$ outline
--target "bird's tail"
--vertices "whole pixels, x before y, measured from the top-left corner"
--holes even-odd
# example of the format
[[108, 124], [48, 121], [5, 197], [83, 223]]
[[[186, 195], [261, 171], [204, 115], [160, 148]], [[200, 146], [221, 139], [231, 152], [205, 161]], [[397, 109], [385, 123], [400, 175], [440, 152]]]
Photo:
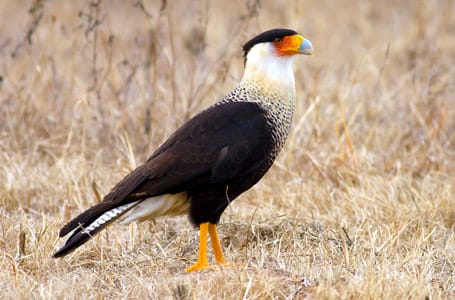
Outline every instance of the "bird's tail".
[[93, 236], [108, 225], [116, 220], [142, 201], [136, 201], [117, 207], [112, 207], [111, 203], [102, 202], [99, 204], [92, 207], [84, 212], [64, 226], [60, 231], [59, 236], [62, 237], [70, 233], [70, 235], [63, 246], [52, 256], [55, 258], [65, 256], [89, 240]]

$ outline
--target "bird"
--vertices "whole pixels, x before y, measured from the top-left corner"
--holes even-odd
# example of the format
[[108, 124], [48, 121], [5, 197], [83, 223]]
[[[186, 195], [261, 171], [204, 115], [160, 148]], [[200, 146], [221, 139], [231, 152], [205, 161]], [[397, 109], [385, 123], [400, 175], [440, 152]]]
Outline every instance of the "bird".
[[312, 43], [294, 30], [283, 28], [274, 28], [261, 33], [250, 40], [243, 45], [244, 73], [239, 84], [228, 94], [188, 120], [179, 128], [142, 164], [129, 173], [106, 194], [101, 202], [89, 208], [60, 229], [59, 237], [69, 236], [64, 244], [52, 256], [56, 258], [65, 256], [86, 242], [97, 233], [116, 220], [123, 224], [161, 217], [188, 214], [191, 222], [195, 227], [199, 227], [199, 250], [196, 262], [184, 271], [190, 272], [203, 270], [212, 267], [208, 262], [207, 253], [207, 242], [210, 237], [216, 264], [220, 266], [227, 265], [218, 236], [217, 225], [223, 212], [232, 201], [255, 185], [266, 173], [285, 144], [291, 126], [295, 108], [295, 82], [293, 64], [297, 54], [312, 55], [313, 51]]

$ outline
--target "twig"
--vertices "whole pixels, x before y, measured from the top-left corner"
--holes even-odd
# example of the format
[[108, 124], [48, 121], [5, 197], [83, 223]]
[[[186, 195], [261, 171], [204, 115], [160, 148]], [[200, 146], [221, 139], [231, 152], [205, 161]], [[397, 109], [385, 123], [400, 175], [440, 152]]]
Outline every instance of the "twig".
[[153, 16], [145, 7], [142, 1], [143, 0], [137, 0], [135, 4], [134, 3], [134, 7], [138, 7], [148, 18], [153, 18]]
[[20, 49], [27, 43], [30, 45], [32, 44], [32, 37], [33, 35], [36, 31], [42, 19], [43, 15], [43, 10], [44, 6], [43, 4], [44, 0], [37, 0], [31, 7], [28, 12], [33, 16], [33, 19], [31, 24], [28, 29], [26, 34], [20, 41], [16, 46], [12, 53], [11, 52], [11, 57], [14, 58], [16, 57]]
[[342, 227], [342, 229], [344, 233], [347, 240], [347, 244], [348, 246], [352, 246], [353, 244], [353, 242], [349, 236], [346, 228], [344, 227]]

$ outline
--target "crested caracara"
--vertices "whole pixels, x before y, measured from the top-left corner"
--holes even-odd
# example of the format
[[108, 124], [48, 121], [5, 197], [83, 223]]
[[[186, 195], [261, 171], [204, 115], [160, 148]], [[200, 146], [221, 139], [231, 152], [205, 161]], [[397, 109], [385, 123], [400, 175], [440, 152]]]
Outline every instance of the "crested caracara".
[[219, 101], [193, 117], [178, 129], [141, 165], [126, 176], [105, 196], [102, 202], [90, 208], [75, 218], [61, 229], [59, 236], [70, 235], [65, 244], [55, 253], [53, 257], [60, 257], [69, 253], [84, 243], [109, 224], [118, 219], [127, 224], [133, 221], [183, 214], [188, 214], [192, 223], [200, 227], [199, 255], [195, 264], [185, 270], [188, 272], [208, 268], [207, 253], [207, 240], [209, 235], [212, 243], [216, 264], [226, 264], [219, 241], [216, 226], [223, 212], [232, 201], [259, 181], [269, 169], [286, 141], [293, 117], [295, 102], [295, 84], [293, 70], [293, 62], [296, 54], [312, 54], [313, 48], [311, 43], [296, 32], [288, 29], [273, 29], [262, 33], [247, 42], [243, 47], [245, 62], [245, 71], [240, 83], [227, 95]]

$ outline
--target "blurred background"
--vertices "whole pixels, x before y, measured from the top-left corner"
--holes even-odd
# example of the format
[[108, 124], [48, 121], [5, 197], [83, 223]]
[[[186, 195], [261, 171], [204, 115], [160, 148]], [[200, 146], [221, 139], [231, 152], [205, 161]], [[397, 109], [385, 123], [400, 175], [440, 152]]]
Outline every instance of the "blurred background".
[[[162, 1], [1, 1], [0, 6], [0, 93], [0, 132], [3, 139], [14, 140], [11, 150], [23, 151], [41, 137], [53, 144], [57, 155], [61, 151], [56, 144], [70, 143], [68, 150], [90, 155], [94, 148], [113, 143], [119, 132], [126, 132], [141, 157], [155, 148], [157, 144], [187, 118], [228, 92], [240, 80], [243, 70], [241, 47], [245, 41], [265, 30], [276, 27], [286, 27], [294, 29], [312, 41], [316, 50], [313, 57], [299, 59], [296, 65], [299, 117], [313, 104], [314, 108], [299, 129], [305, 130], [304, 143], [312, 131], [316, 138], [338, 138], [334, 131], [349, 127], [353, 144], [364, 146], [384, 159], [387, 167], [392, 167], [396, 159], [413, 160], [407, 152], [417, 144], [429, 148], [428, 163], [443, 166], [447, 163], [439, 156], [452, 155], [455, 147], [454, 128], [454, 9], [453, 1], [332, 1], [229, 1]], [[321, 140], [311, 140], [311, 144], [320, 144]]]

